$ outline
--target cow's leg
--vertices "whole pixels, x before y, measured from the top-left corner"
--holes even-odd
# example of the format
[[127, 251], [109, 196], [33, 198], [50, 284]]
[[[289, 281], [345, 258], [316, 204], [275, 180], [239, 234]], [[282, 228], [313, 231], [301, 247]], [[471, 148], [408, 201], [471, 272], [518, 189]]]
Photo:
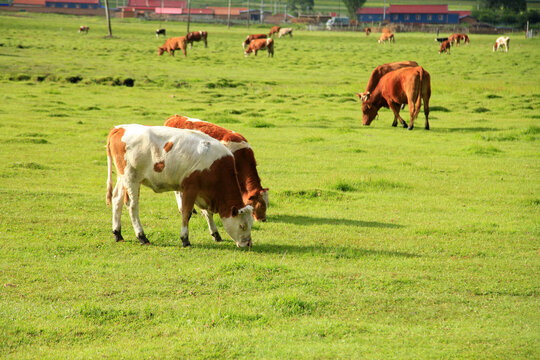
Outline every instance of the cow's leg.
[[[415, 103], [410, 100], [409, 101], [410, 117], [410, 121], [409, 125], [408, 130], [412, 130], [414, 127], [414, 121], [415, 119], [418, 115], [420, 111], [420, 103], [416, 109]], [[420, 96], [421, 96], [421, 94], [417, 95]]]
[[191, 246], [189, 239], [189, 222], [193, 208], [194, 208], [195, 196], [188, 193], [184, 193], [182, 199], [182, 215], [181, 238], [183, 247]]
[[113, 191], [112, 204], [112, 211], [113, 215], [112, 224], [112, 231], [115, 237], [116, 242], [124, 241], [124, 240], [121, 234], [121, 217], [123, 205], [125, 190], [122, 182], [122, 178], [118, 177], [116, 185]]
[[144, 233], [144, 232], [139, 216], [139, 204], [140, 184], [136, 183], [126, 183], [127, 194], [129, 198], [126, 204], [129, 212], [133, 227], [137, 237], [142, 245], [149, 244], [149, 241]]
[[403, 118], [399, 115], [400, 109], [400, 104], [392, 102], [392, 103], [389, 104], [390, 109], [393, 111], [395, 118], [397, 118], [400, 122], [404, 128], [407, 128], [407, 124]]
[[254, 50], [254, 56], [258, 56], [257, 55], [258, 50]]
[[182, 48], [182, 51], [184, 55], [184, 57], [187, 57], [187, 53], [186, 48]]
[[207, 48], [207, 38], [206, 37], [204, 38], [205, 48]]
[[206, 219], [209, 229], [211, 235], [216, 242], [218, 242], [222, 241], [222, 239], [219, 233], [216, 225], [213, 219], [213, 213], [207, 210], [205, 210], [201, 209], [201, 212]]
[[[182, 196], [181, 192], [177, 191], [175, 191], [175, 195], [177, 203], [178, 208], [180, 213], [182, 213]], [[194, 207], [191, 214], [197, 214], [197, 212]]]

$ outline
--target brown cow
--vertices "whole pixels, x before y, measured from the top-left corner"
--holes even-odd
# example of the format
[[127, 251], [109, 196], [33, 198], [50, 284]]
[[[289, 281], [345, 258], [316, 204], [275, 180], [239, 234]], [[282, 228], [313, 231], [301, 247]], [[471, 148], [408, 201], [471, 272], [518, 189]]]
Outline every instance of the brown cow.
[[160, 56], [166, 51], [170, 54], [168, 55], [174, 56], [175, 49], [176, 50], [182, 50], [183, 53], [186, 58], [187, 56], [186, 50], [187, 46], [187, 41], [185, 36], [183, 37], [176, 37], [167, 39], [165, 43], [160, 47], [158, 47], [158, 55]]
[[468, 45], [470, 41], [468, 35], [466, 34], [460, 34], [460, 40], [464, 42], [463, 43]]
[[245, 56], [247, 57], [253, 51], [256, 57], [258, 51], [261, 50], [267, 49], [268, 51], [268, 56], [274, 56], [274, 43], [272, 38], [267, 38], [269, 39], [256, 39], [250, 42], [248, 48], [245, 52]]
[[78, 31], [79, 33], [83, 32], [87, 34], [89, 30], [89, 26], [80, 26]]
[[405, 67], [415, 67], [419, 66], [417, 62], [413, 61], [403, 61], [401, 62], [387, 63], [376, 67], [373, 71], [367, 85], [365, 92], [360, 94], [362, 101], [366, 100], [371, 92], [373, 92], [383, 75], [389, 72]]
[[457, 33], [453, 33], [453, 34], [449, 36], [448, 41], [450, 42], [452, 46], [457, 45], [455, 46], [459, 46], [461, 38], [461, 35]]
[[[388, 73], [381, 78], [376, 88], [362, 104], [363, 119], [362, 122], [365, 126], [369, 125], [377, 115], [378, 111], [381, 107], [388, 107], [394, 112], [394, 121], [393, 126], [397, 126], [397, 119], [404, 127], [408, 126], [399, 114], [401, 104], [408, 104], [410, 112], [410, 122], [408, 129], [412, 130], [414, 126], [414, 120], [419, 114], [422, 101], [424, 102], [424, 111], [426, 119], [425, 125], [425, 129], [429, 131], [429, 124], [428, 120], [429, 110], [429, 100], [431, 95], [430, 74], [421, 67], [408, 67], [396, 70]], [[361, 98], [361, 93], [356, 95]]]
[[[211, 219], [213, 213], [218, 213], [226, 231], [239, 247], [251, 246], [252, 207], [244, 205], [236, 173], [233, 155], [225, 146], [215, 139], [201, 132], [162, 126], [147, 126], [133, 124], [117, 126], [110, 131], [107, 140], [107, 157], [108, 169], [106, 202], [113, 206], [113, 231], [116, 241], [123, 241], [121, 230], [121, 215], [123, 201], [127, 206], [134, 230], [141, 244], [148, 244], [139, 216], [139, 197], [141, 183], [156, 192], [180, 191], [182, 195], [182, 216], [181, 239], [184, 247], [190, 246], [188, 224], [195, 203], [204, 210], [203, 214]], [[216, 241], [221, 240], [213, 219], [209, 224], [209, 230]], [[112, 177], [112, 166], [116, 166], [117, 182], [113, 192]]]
[[[166, 120], [164, 125], [177, 128], [198, 130], [218, 140], [231, 151], [235, 159], [235, 165], [242, 195], [244, 203], [253, 207], [253, 216], [256, 221], [266, 221], [266, 211], [268, 204], [268, 188], [263, 188], [256, 167], [257, 165], [252, 148], [244, 137], [240, 134], [209, 122], [199, 120], [177, 115], [174, 115]], [[181, 206], [180, 200], [178, 205]]]
[[242, 44], [243, 49], [245, 50], [246, 46], [248, 46], [252, 40], [259, 39], [266, 39], [268, 35], [264, 34], [251, 34], [253, 35], [248, 35], [246, 39]]
[[390, 42], [395, 42], [394, 35], [393, 33], [385, 32], [383, 32], [379, 40], [378, 39], [378, 43], [383, 43], [387, 41]]
[[271, 37], [275, 34], [278, 34], [280, 29], [282, 28], [279, 26], [275, 26], [271, 28], [269, 33], [268, 36]]
[[439, 52], [437, 53], [441, 54], [443, 52], [450, 54], [451, 45], [450, 40], [446, 40], [441, 43]]
[[191, 32], [186, 35], [186, 40], [189, 45], [190, 43], [190, 48], [194, 47], [193, 46], [193, 42], [198, 41], [204, 40], [205, 48], [207, 48], [207, 37], [208, 33], [205, 31], [197, 31], [195, 32]]
[[369, 36], [371, 32], [371, 28], [370, 27], [366, 27], [365, 30], [366, 36]]

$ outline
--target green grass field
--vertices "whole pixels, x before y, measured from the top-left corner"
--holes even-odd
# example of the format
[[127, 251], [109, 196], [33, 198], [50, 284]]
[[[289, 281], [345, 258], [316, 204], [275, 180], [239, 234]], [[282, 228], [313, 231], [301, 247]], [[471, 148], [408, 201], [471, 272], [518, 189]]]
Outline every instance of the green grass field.
[[[311, 359], [538, 359], [540, 355], [539, 243], [540, 233], [540, 39], [511, 33], [510, 53], [492, 53], [493, 36], [471, 34], [471, 45], [452, 49], [452, 55], [440, 55], [433, 34], [397, 33], [395, 44], [377, 45], [377, 34], [312, 32], [296, 31], [293, 38], [276, 39], [275, 57], [244, 58], [240, 44], [249, 30], [239, 27], [203, 26], [209, 33], [209, 48], [197, 43], [186, 57], [157, 56], [156, 23], [113, 19], [113, 39], [106, 39], [105, 19], [33, 14], [0, 15], [0, 357], [6, 359], [172, 358]], [[217, 222], [225, 242], [214, 243], [200, 214], [190, 221], [191, 248], [181, 248], [180, 219], [172, 193], [158, 194], [142, 188], [140, 217], [152, 246], [139, 246], [125, 210], [123, 215], [125, 243], [115, 243], [111, 231], [111, 209], [105, 205], [106, 169], [105, 140], [110, 127], [126, 123], [160, 125], [174, 113], [211, 121], [244, 134], [254, 149], [263, 186], [271, 188], [268, 222], [253, 225], [254, 246], [250, 251], [238, 249]], [[381, 63], [415, 59], [432, 75], [431, 131], [423, 131], [423, 112], [412, 131], [390, 127], [393, 116], [384, 108], [370, 127], [361, 127], [361, 107], [354, 94], [363, 91], [373, 68]], [[184, 34], [186, 24], [166, 23], [169, 36]], [[91, 26], [88, 36], [76, 33], [82, 23]], [[135, 80], [133, 88], [121, 85]]]

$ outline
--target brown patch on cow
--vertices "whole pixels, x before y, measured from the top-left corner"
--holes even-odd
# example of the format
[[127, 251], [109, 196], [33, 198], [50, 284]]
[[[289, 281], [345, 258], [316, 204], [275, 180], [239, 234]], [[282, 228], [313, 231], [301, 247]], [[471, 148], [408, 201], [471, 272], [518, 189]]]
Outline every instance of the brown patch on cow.
[[161, 161], [154, 164], [154, 171], [158, 172], [162, 172], [165, 166], [165, 165], [164, 161]]
[[178, 115], [174, 115], [166, 120], [164, 125], [169, 127], [173, 127], [181, 129], [186, 129], [197, 130], [202, 132], [218, 140], [226, 142], [236, 142], [238, 143], [247, 141], [243, 136], [235, 132], [217, 125], [208, 122], [202, 121], [191, 121], [186, 117]]
[[167, 142], [164, 146], [164, 148], [165, 152], [169, 152], [172, 148], [173, 147], [173, 143], [171, 142]]
[[107, 154], [113, 158], [118, 172], [123, 175], [126, 165], [126, 161], [125, 157], [126, 151], [126, 144], [122, 140], [123, 135], [124, 137], [125, 129], [120, 127], [118, 128], [113, 128], [110, 132], [107, 139]]

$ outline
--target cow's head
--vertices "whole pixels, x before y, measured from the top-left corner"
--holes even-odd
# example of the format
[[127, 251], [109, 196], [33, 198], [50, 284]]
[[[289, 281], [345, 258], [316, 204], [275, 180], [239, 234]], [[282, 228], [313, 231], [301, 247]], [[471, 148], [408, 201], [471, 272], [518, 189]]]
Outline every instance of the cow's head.
[[165, 49], [164, 47], [158, 47], [158, 56], [160, 56], [164, 53]]
[[362, 114], [363, 112], [362, 124], [365, 126], [369, 126], [371, 123], [375, 118], [377, 116], [378, 110], [372, 103], [368, 101], [364, 101], [362, 104]]
[[256, 221], [260, 221], [265, 222], [266, 220], [266, 212], [268, 205], [268, 188], [256, 192], [248, 198], [247, 205], [253, 206], [253, 216]]
[[235, 207], [232, 208], [231, 217], [223, 217], [221, 218], [224, 228], [229, 235], [236, 243], [238, 247], [244, 247], [252, 245], [251, 234], [251, 229], [253, 222], [253, 208], [248, 205], [239, 210]]

